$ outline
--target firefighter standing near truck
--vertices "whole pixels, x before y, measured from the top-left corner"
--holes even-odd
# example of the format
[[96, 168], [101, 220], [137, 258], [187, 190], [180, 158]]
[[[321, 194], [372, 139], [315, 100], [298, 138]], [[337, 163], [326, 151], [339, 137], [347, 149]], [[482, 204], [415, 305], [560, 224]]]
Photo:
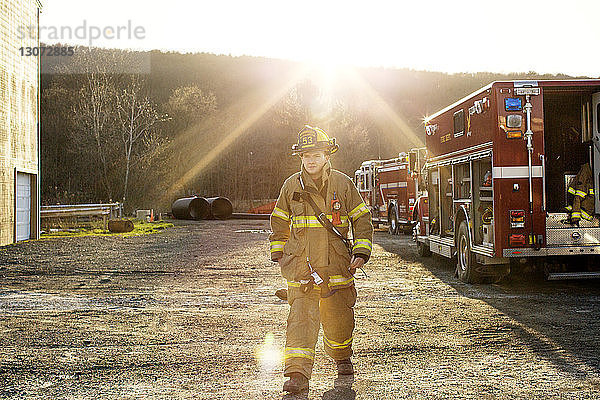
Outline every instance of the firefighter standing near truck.
[[[321, 323], [324, 331], [323, 340], [326, 353], [335, 360], [339, 375], [353, 375], [354, 369], [351, 361], [354, 323], [354, 306], [356, 299], [353, 273], [368, 261], [372, 248], [373, 227], [369, 210], [349, 177], [331, 168], [329, 157], [339, 148], [334, 138], [330, 139], [323, 130], [306, 125], [298, 134], [298, 142], [292, 146], [292, 154], [299, 155], [302, 160], [301, 171], [292, 175], [284, 182], [271, 217], [271, 259], [278, 262], [282, 275], [288, 282], [287, 298], [290, 308], [287, 323], [284, 376], [291, 378], [283, 384], [284, 391], [297, 392], [307, 390], [312, 371], [316, 344]], [[352, 232], [353, 242], [347, 240], [348, 232]]]

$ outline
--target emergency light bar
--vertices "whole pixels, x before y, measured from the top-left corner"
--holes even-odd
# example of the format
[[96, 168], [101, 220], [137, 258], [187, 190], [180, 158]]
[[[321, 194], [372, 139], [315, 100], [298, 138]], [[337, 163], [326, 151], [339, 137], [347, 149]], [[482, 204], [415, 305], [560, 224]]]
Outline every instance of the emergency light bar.
[[505, 98], [505, 110], [508, 111], [518, 111], [522, 110], [522, 105], [521, 98]]
[[526, 95], [539, 95], [540, 93], [540, 88], [538, 87], [516, 87], [518, 88], [514, 88], [514, 91], [515, 95], [521, 96]]

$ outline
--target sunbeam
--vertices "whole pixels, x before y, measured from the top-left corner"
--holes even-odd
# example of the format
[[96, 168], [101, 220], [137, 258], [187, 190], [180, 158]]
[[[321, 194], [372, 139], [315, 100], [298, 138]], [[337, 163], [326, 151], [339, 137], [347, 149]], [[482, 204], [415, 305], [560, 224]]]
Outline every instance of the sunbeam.
[[[243, 136], [249, 129], [299, 82], [306, 76], [307, 68], [303, 66], [296, 69], [285, 83], [276, 88], [268, 87], [257, 93], [253, 93], [224, 110], [219, 112], [207, 121], [203, 121], [190, 129], [180, 139], [173, 142], [171, 148], [176, 149], [182, 146], [192, 151], [189, 141], [193, 140], [199, 132], [210, 130], [228, 132], [221, 141], [213, 145], [210, 151], [198, 160], [180, 177], [170, 187], [163, 195], [161, 201], [171, 198], [175, 195], [177, 191], [199, 174], [220, 155], [236, 140]], [[239, 115], [246, 116], [236, 125]], [[206, 143], [196, 143], [196, 146], [206, 146]], [[230, 125], [235, 128], [229, 129]]]

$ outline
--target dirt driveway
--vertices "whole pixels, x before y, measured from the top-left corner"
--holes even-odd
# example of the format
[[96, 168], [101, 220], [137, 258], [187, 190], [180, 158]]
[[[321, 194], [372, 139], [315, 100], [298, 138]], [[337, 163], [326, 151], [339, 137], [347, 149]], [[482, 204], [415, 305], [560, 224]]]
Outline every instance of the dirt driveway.
[[[0, 398], [117, 399], [282, 399], [281, 356], [288, 305], [271, 294], [284, 284], [275, 266], [268, 260], [267, 221], [227, 221], [175, 222], [176, 226], [159, 234], [134, 237], [83, 237], [22, 243], [0, 249]], [[536, 398], [595, 399], [600, 397], [600, 285], [599, 281], [551, 283], [524, 276], [502, 285], [465, 285], [454, 279], [452, 267], [439, 258], [419, 259], [408, 237], [376, 232], [374, 256], [368, 266], [369, 279], [358, 281], [357, 326], [354, 337], [356, 376], [354, 381], [336, 381], [333, 362], [326, 358], [320, 341], [317, 347], [316, 366], [308, 399], [438, 399], [456, 398], [481, 399], [532, 399]]]

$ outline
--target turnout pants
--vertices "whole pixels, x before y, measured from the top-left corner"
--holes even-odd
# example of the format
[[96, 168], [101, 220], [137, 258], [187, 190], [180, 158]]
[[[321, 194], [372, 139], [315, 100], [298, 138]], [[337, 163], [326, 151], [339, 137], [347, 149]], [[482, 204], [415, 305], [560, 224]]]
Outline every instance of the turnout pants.
[[353, 309], [356, 299], [356, 290], [354, 286], [340, 289], [330, 297], [320, 299], [320, 290], [316, 287], [306, 294], [302, 294], [299, 287], [293, 287], [291, 281], [288, 285], [288, 301], [290, 305], [290, 310], [287, 322], [286, 347], [284, 356], [285, 362], [284, 376], [288, 376], [292, 373], [298, 372], [310, 379], [314, 362], [315, 348], [321, 323], [323, 327], [323, 340], [325, 352], [335, 360], [341, 360], [349, 358], [352, 354], [352, 335], [354, 327], [354, 313]]

